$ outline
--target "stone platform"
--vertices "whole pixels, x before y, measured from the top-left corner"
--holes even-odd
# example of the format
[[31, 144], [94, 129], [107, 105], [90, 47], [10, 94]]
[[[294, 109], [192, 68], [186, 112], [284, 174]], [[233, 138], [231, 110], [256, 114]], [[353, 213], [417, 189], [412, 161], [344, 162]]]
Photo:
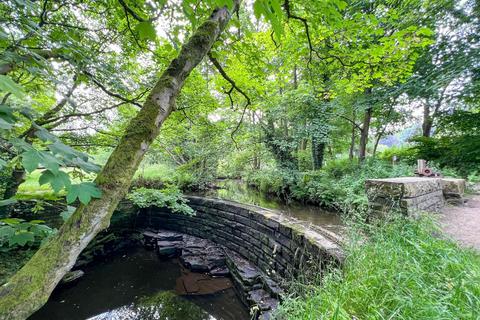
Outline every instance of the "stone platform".
[[373, 216], [384, 217], [391, 211], [397, 211], [407, 215], [415, 215], [419, 212], [423, 211], [432, 212], [437, 212], [445, 206], [446, 201], [461, 201], [465, 188], [465, 180], [452, 178], [436, 178], [414, 177], [398, 177], [400, 178], [374, 179], [367, 180], [365, 184], [369, 205], [370, 212]]

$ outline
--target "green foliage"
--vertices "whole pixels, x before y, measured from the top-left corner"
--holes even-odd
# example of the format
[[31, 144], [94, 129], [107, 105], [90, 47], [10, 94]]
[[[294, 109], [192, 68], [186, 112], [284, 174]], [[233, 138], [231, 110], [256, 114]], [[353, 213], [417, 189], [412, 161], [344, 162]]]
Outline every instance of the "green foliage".
[[7, 280], [12, 275], [28, 261], [35, 252], [36, 251], [26, 248], [28, 250], [15, 250], [15, 254], [9, 251], [4, 251], [0, 250], [0, 285], [3, 285]]
[[438, 163], [441, 168], [446, 167], [453, 167], [466, 176], [471, 172], [477, 170], [480, 165], [480, 112], [469, 112], [457, 110], [453, 114], [442, 117], [438, 132], [434, 138], [418, 137], [415, 138], [416, 146], [415, 146], [418, 157]]
[[415, 167], [404, 163], [400, 163], [396, 165], [384, 161], [371, 159], [363, 164], [345, 159], [331, 161], [321, 170], [315, 171], [301, 172], [275, 169], [258, 171], [249, 175], [246, 179], [249, 184], [254, 186], [265, 192], [301, 201], [314, 203], [346, 213], [366, 213], [368, 202], [364, 190], [365, 180], [375, 178], [383, 178], [403, 176], [412, 176]]
[[70, 185], [67, 195], [66, 199], [69, 204], [74, 202], [78, 198], [82, 204], [88, 204], [92, 198], [101, 198], [101, 191], [97, 188], [95, 184], [91, 182], [83, 182], [79, 184]]
[[382, 160], [392, 162], [395, 155], [398, 161], [400, 161], [412, 164], [416, 163], [416, 160], [419, 159], [416, 149], [412, 146], [402, 146], [400, 147], [393, 147], [387, 148], [378, 154], [378, 158]]
[[300, 286], [301, 295], [294, 294], [282, 303], [276, 319], [408, 319], [478, 319], [480, 315], [480, 255], [472, 250], [459, 248], [457, 244], [436, 236], [440, 231], [430, 218], [423, 217], [420, 221], [401, 218], [384, 225], [378, 226], [357, 227], [347, 248], [347, 258], [343, 270], [335, 270], [326, 275], [320, 282], [313, 286]]
[[[68, 174], [60, 169], [72, 166], [80, 169], [86, 172], [98, 172], [100, 168], [89, 161], [89, 156], [66, 145], [57, 137], [44, 128], [37, 125], [30, 115], [29, 108], [25, 107], [19, 109], [4, 105], [0, 105], [0, 131], [6, 131], [6, 140], [15, 150], [16, 155], [11, 162], [11, 167], [23, 167], [26, 171], [30, 173], [40, 167], [45, 168], [38, 180], [40, 185], [50, 184], [54, 192], [58, 193], [65, 188], [67, 195], [67, 202], [72, 202], [78, 197], [82, 203], [87, 204], [92, 197], [97, 198], [101, 196], [100, 190], [91, 182], [72, 185]], [[20, 117], [14, 115], [15, 113], [22, 116], [26, 119], [30, 129], [40, 141], [38, 145], [27, 139], [13, 135], [14, 131], [14, 126], [20, 122]], [[0, 91], [6, 91], [18, 94], [16, 96], [24, 97], [18, 92], [22, 87], [9, 78], [2, 77], [0, 80]], [[1, 161], [0, 167], [6, 164], [6, 161]]]
[[40, 243], [57, 231], [43, 224], [44, 221], [38, 220], [26, 221], [22, 219], [14, 218], [6, 218], [4, 219], [0, 219], [0, 251], [3, 251], [15, 249], [19, 247], [37, 247]]
[[178, 188], [174, 186], [169, 186], [159, 190], [157, 189], [138, 188], [133, 190], [127, 195], [127, 199], [131, 200], [134, 204], [141, 208], [146, 208], [151, 206], [162, 207], [167, 207], [173, 211], [171, 212], [193, 215], [195, 210], [188, 206], [187, 201], [183, 196], [182, 192]]

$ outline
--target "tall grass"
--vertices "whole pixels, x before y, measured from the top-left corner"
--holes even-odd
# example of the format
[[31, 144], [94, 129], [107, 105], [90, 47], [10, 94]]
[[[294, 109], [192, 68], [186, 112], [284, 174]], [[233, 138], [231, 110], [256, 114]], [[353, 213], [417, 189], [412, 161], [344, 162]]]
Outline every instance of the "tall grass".
[[[421, 319], [427, 320], [456, 319], [480, 319], [480, 255], [472, 250], [460, 248], [453, 242], [438, 238], [438, 230], [431, 218], [424, 217], [416, 221], [403, 218], [382, 226], [366, 227], [356, 231], [352, 241], [347, 248], [347, 257], [343, 270], [329, 273], [321, 283], [307, 288], [307, 293], [302, 295], [293, 295], [283, 302], [276, 317], [280, 319]], [[360, 232], [367, 236], [368, 240], [364, 242], [358, 242]]]

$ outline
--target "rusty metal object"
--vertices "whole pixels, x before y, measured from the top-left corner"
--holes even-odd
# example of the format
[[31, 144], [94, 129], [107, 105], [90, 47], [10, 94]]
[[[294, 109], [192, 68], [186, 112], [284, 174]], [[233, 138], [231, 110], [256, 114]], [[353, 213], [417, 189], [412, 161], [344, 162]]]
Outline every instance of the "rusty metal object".
[[420, 177], [440, 177], [442, 176], [441, 173], [433, 171], [431, 168], [427, 167], [427, 161], [422, 159], [418, 159], [420, 160], [417, 160], [417, 168], [415, 172], [416, 175]]

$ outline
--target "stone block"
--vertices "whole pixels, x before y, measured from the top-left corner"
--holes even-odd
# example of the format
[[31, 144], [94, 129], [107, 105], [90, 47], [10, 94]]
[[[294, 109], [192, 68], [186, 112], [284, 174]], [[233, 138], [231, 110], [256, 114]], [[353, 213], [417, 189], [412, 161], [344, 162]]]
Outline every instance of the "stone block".
[[466, 182], [464, 179], [448, 178], [441, 178], [440, 180], [441, 182], [443, 194], [444, 195], [446, 199], [455, 198], [462, 198], [465, 192], [466, 186]]
[[370, 179], [365, 182], [367, 195], [370, 199], [372, 197], [391, 198], [408, 198], [415, 197], [443, 189], [440, 180], [436, 178], [404, 177], [401, 177], [399, 178], [377, 179]]

